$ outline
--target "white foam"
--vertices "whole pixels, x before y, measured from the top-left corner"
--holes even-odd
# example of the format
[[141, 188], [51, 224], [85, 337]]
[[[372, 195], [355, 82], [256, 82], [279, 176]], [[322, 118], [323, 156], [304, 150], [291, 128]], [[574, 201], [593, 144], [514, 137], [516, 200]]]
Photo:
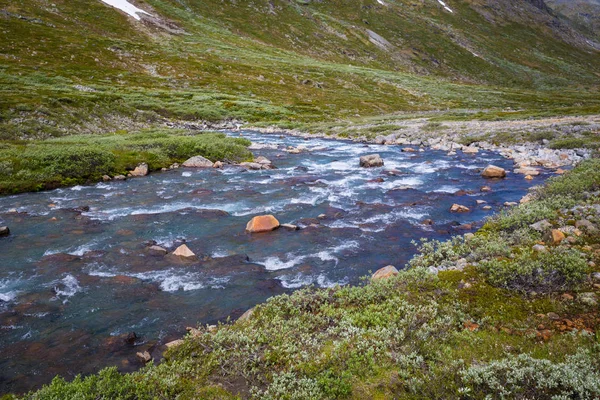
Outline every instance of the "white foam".
[[319, 274], [318, 276], [304, 275], [300, 273], [293, 275], [286, 275], [279, 277], [281, 281], [282, 286], [286, 288], [294, 289], [314, 284], [321, 287], [333, 287], [337, 285], [344, 285], [348, 283], [349, 279], [346, 277], [339, 281], [333, 281], [327, 278], [324, 274]]
[[125, 0], [99, 0], [111, 6], [119, 9], [137, 20], [140, 20], [140, 16], [138, 14], [152, 15], [147, 12], [141, 9], [136, 7], [132, 4]]
[[215, 289], [221, 289], [225, 287], [223, 285], [229, 281], [229, 277], [219, 278], [211, 278], [207, 279], [197, 272], [189, 272], [181, 273], [181, 271], [176, 269], [170, 269], [163, 271], [153, 271], [141, 273], [131, 274], [131, 276], [144, 280], [150, 280], [159, 283], [160, 289], [166, 292], [189, 291], [203, 289], [209, 287]]
[[60, 282], [63, 286], [55, 286], [54, 291], [57, 298], [65, 297], [63, 303], [67, 302], [67, 299], [73, 296], [77, 293], [83, 291], [77, 279], [73, 275], [69, 274], [63, 278]]
[[282, 261], [279, 257], [275, 256], [268, 257], [262, 261], [259, 261], [256, 263], [264, 265], [265, 269], [272, 271], [291, 268], [299, 264], [305, 260], [307, 256], [298, 256], [288, 252], [287, 257], [287, 261]]
[[191, 177], [192, 175], [192, 173], [190, 172], [184, 172], [180, 175], [183, 177]]
[[449, 185], [444, 185], [432, 191], [428, 191], [429, 194], [429, 192], [440, 193], [450, 193], [452, 194], [457, 192], [461, 189], [457, 187]]

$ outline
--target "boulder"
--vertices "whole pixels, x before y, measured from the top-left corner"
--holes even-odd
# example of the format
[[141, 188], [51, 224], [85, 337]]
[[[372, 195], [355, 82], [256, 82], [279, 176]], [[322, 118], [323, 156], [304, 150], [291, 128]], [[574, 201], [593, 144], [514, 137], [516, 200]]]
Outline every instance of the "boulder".
[[487, 186], [482, 186], [484, 187], [481, 187], [480, 191], [483, 192], [491, 192], [492, 188], [491, 190], [491, 187]]
[[588, 220], [584, 219], [576, 221], [575, 225], [577, 228], [586, 230], [589, 232], [596, 232], [597, 230], [596, 226]]
[[413, 148], [409, 147], [402, 148], [401, 152], [408, 152], [410, 153], [415, 152], [417, 151]]
[[552, 227], [552, 224], [547, 220], [542, 220], [530, 225], [531, 228], [539, 232], [542, 232]]
[[561, 231], [557, 229], [552, 229], [546, 236], [546, 241], [554, 245], [558, 245], [559, 244], [566, 238], [565, 234]]
[[102, 179], [104, 182], [111, 181], [112, 179], [111, 177], [107, 175], [103, 175]]
[[452, 212], [456, 212], [461, 213], [470, 212], [470, 210], [468, 207], [461, 205], [457, 204], [453, 204], [450, 210]]
[[483, 170], [482, 175], [485, 178], [502, 178], [506, 177], [506, 172], [503, 168], [492, 165], [489, 165]]
[[144, 163], [141, 163], [132, 171], [130, 173], [131, 176], [136, 177], [145, 176], [147, 175], [149, 171], [148, 164]]
[[253, 218], [248, 223], [246, 227], [246, 231], [250, 233], [256, 233], [267, 232], [272, 231], [280, 227], [279, 221], [272, 215], [264, 215], [262, 216], [257, 216]]
[[399, 274], [398, 270], [393, 266], [392, 265], [388, 265], [388, 266], [382, 268], [375, 272], [372, 277], [372, 280], [379, 280], [388, 278]]
[[214, 164], [213, 162], [201, 156], [194, 156], [185, 161], [185, 162], [181, 165], [185, 167], [196, 168], [212, 168]]
[[263, 169], [263, 165], [259, 163], [253, 162], [243, 162], [239, 165], [250, 170], [259, 170]]
[[383, 167], [384, 163], [383, 159], [381, 158], [379, 154], [374, 154], [370, 155], [360, 156], [360, 166], [364, 168]]
[[179, 346], [183, 344], [184, 342], [184, 340], [182, 339], [178, 339], [173, 341], [172, 341], [165, 344], [166, 347], [170, 349], [171, 348]]
[[218, 169], [223, 168], [223, 162], [219, 161], [217, 161], [213, 164], [213, 168]]
[[145, 364], [151, 361], [153, 359], [148, 351], [144, 351], [142, 352], [137, 352], [136, 355], [139, 361]]
[[152, 245], [154, 246], [150, 246], [147, 251], [148, 251], [149, 254], [155, 256], [163, 256], [167, 254], [168, 253], [167, 249], [157, 245]]
[[198, 257], [191, 251], [187, 245], [183, 244], [182, 244], [171, 254], [172, 256], [185, 261], [194, 261], [198, 259]]
[[9, 227], [5, 226], [1, 226], [0, 229], [0, 236], [6, 236], [10, 235], [10, 231]]
[[280, 226], [285, 229], [292, 231], [300, 230], [299, 229], [299, 227], [297, 225], [289, 224], [281, 224]]
[[462, 149], [462, 152], [466, 154], [476, 154], [479, 152], [478, 148], [477, 148], [473, 146], [467, 146]]
[[545, 246], [540, 244], [537, 244], [532, 247], [533, 252], [534, 251], [540, 253], [547, 253], [548, 251], [548, 250]]
[[245, 312], [238, 318], [237, 322], [241, 322], [249, 320], [252, 316], [254, 312], [254, 307], [249, 309]]
[[484, 200], [476, 200], [476, 204], [479, 205], [485, 204], [488, 202]]
[[122, 181], [126, 180], [126, 176], [122, 175], [115, 175], [113, 179], [117, 181]]
[[262, 165], [269, 165], [273, 163], [265, 157], [263, 156], [259, 156], [253, 161]]

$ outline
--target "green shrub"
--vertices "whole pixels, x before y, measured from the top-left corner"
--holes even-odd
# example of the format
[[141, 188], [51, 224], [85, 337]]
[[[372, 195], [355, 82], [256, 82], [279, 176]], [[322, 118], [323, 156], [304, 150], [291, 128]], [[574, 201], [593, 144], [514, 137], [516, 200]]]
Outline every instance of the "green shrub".
[[481, 262], [478, 267], [485, 275], [492, 285], [523, 291], [551, 291], [572, 289], [578, 286], [585, 278], [589, 268], [586, 259], [583, 254], [576, 250], [557, 246], [546, 253], [537, 253], [526, 250], [511, 259], [494, 260]]

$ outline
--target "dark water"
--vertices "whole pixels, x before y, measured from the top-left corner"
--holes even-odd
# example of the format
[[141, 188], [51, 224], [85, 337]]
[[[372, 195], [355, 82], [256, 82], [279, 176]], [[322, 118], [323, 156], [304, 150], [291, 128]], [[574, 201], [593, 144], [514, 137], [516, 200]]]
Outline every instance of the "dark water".
[[[90, 373], [109, 365], [116, 365], [125, 372], [139, 367], [134, 353], [148, 349], [159, 358], [160, 344], [185, 334], [185, 327], [234, 317], [268, 297], [311, 284], [322, 287], [357, 283], [361, 276], [389, 264], [403, 266], [415, 250], [410, 241], [423, 237], [443, 239], [466, 230], [457, 229], [457, 224], [474, 223], [473, 230], [490, 212], [476, 205], [476, 199], [484, 199], [497, 211], [505, 201], [519, 201], [529, 186], [542, 182], [545, 174], [528, 183], [521, 175], [510, 174], [504, 181], [487, 181], [480, 177], [478, 169], [491, 163], [511, 169], [512, 162], [492, 153], [448, 156], [443, 152], [402, 153], [400, 148], [325, 140], [311, 140], [243, 132], [246, 138], [272, 146], [252, 151], [271, 159], [278, 169], [267, 171], [247, 171], [231, 165], [221, 170], [180, 169], [136, 179], [0, 198], [0, 221], [12, 229], [12, 236], [0, 239], [0, 393], [32, 389], [60, 374], [69, 378], [78, 373]], [[203, 259], [199, 263], [184, 265], [147, 254], [147, 244], [155, 242], [172, 250], [183, 241]], [[272, 213], [283, 223], [293, 223], [305, 228], [298, 231], [281, 230], [252, 236], [243, 231], [248, 220], [262, 213]], [[359, 169], [358, 156], [377, 152], [385, 159], [385, 168]], [[473, 208], [470, 214], [452, 214], [448, 210], [454, 202]], [[305, 145], [309, 150], [297, 155], [282, 151], [288, 146]], [[132, 346], [125, 343], [123, 337], [133, 330], [139, 337]], [[433, 227], [419, 223], [428, 217], [434, 221]], [[484, 184], [493, 187], [490, 193], [479, 192]]]

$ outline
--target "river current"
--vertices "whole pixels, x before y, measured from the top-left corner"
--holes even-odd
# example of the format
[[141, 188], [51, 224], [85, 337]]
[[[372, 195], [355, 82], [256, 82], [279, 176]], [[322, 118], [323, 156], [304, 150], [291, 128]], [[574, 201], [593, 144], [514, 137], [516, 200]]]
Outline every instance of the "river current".
[[[402, 152], [399, 146], [366, 145], [353, 142], [270, 135], [247, 131], [229, 133], [253, 140], [253, 154], [268, 157], [278, 169], [254, 171], [228, 165], [221, 169], [176, 169], [139, 178], [0, 198], [0, 224], [10, 226], [11, 235], [0, 240], [0, 393], [25, 391], [49, 382], [56, 373], [69, 379], [79, 373], [91, 373], [113, 364], [123, 371], [132, 371], [140, 366], [134, 354], [147, 349], [159, 359], [161, 344], [183, 336], [186, 326], [211, 323], [236, 316], [270, 297], [309, 285], [324, 287], [360, 283], [360, 278], [388, 264], [403, 267], [417, 249], [411, 242], [420, 238], [443, 239], [477, 229], [487, 216], [502, 209], [505, 202], [519, 201], [531, 185], [540, 184], [549, 175], [545, 171], [531, 181], [510, 172], [504, 180], [485, 180], [479, 171], [489, 163], [511, 170], [513, 162], [491, 152], [449, 155], [440, 151]], [[280, 222], [299, 225], [300, 231], [281, 229], [269, 233], [249, 235], [243, 230], [253, 215], [274, 214]], [[170, 259], [149, 254], [148, 245], [158, 244], [172, 251], [183, 242], [200, 257], [199, 263], [181, 264]], [[360, 155], [379, 153], [385, 162], [384, 168], [359, 168]], [[448, 211], [454, 202], [469, 207], [472, 212], [459, 214]], [[290, 154], [284, 150], [289, 146], [303, 148], [301, 154]], [[133, 331], [138, 336], [127, 344], [124, 338]], [[485, 210], [476, 200], [485, 200], [492, 210]], [[488, 193], [479, 190], [485, 185], [492, 187]]]

